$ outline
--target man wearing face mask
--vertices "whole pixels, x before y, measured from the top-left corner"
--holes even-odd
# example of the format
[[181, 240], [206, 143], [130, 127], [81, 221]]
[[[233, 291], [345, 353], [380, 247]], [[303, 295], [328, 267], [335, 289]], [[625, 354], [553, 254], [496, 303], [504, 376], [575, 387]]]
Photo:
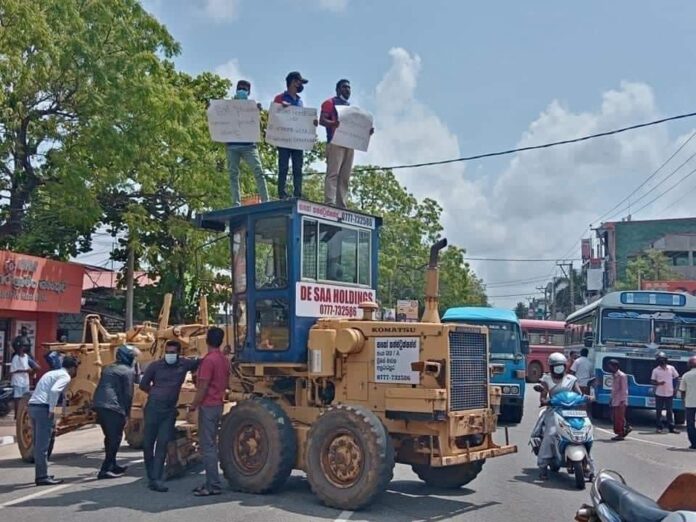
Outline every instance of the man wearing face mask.
[[[324, 203], [346, 208], [351, 174], [354, 156], [354, 150], [331, 143], [333, 136], [340, 123], [336, 106], [348, 106], [351, 92], [350, 80], [342, 79], [336, 83], [336, 95], [322, 103], [321, 110], [320, 124], [326, 128], [327, 134], [327, 144], [326, 148], [327, 170], [325, 182], [325, 190]], [[371, 135], [374, 129], [370, 130]]]
[[178, 397], [182, 386], [188, 372], [193, 372], [198, 368], [199, 360], [180, 357], [181, 346], [178, 341], [170, 340], [165, 345], [165, 353], [164, 358], [150, 363], [143, 374], [139, 388], [149, 394], [144, 413], [144, 433], [143, 450], [146, 470], [150, 489], [159, 492], [165, 492], [169, 489], [163, 485], [164, 473], [164, 466], [167, 453], [167, 445], [173, 438], [177, 412]]
[[[293, 188], [293, 196], [297, 198], [302, 198], [303, 155], [303, 151], [301, 150], [278, 147], [278, 194], [280, 199], [286, 199], [288, 196], [286, 189], [287, 177], [290, 161], [292, 158]], [[294, 106], [303, 107], [303, 101], [299, 95], [303, 90], [305, 84], [309, 82], [297, 71], [292, 71], [286, 77], [286, 91], [276, 96], [273, 101], [285, 107]]]
[[100, 426], [104, 435], [105, 457], [97, 479], [106, 479], [117, 478], [123, 475], [127, 468], [117, 465], [116, 456], [122, 440], [124, 428], [130, 413], [133, 396], [133, 387], [135, 375], [134, 364], [138, 352], [136, 348], [126, 345], [117, 347], [114, 363], [102, 369], [99, 383], [94, 394], [93, 407], [97, 415], [97, 422]]
[[[252, 170], [256, 183], [260, 199], [264, 202], [268, 200], [267, 188], [262, 165], [257, 147], [255, 143], [237, 142], [239, 143], [227, 143], [226, 147], [231, 188], [232, 200], [232, 206], [240, 206], [240, 186], [239, 182], [240, 166], [240, 160], [243, 159]], [[251, 87], [251, 83], [245, 80], [241, 80], [237, 82], [237, 87], [234, 99], [241, 100], [245, 100], [249, 98]], [[259, 103], [259, 110], [262, 108]]]

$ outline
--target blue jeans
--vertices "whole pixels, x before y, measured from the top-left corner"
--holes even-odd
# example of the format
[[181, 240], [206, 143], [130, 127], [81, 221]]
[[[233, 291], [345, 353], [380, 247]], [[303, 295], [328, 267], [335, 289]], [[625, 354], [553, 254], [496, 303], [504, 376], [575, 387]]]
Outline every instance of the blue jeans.
[[257, 188], [261, 201], [268, 201], [268, 193], [263, 171], [258, 150], [255, 144], [245, 145], [227, 144], [227, 156], [232, 198], [232, 206], [240, 206], [240, 185], [239, 181], [240, 165], [240, 160], [243, 159], [252, 171], [256, 182]]
[[293, 196], [297, 198], [302, 198], [303, 156], [303, 151], [300, 150], [278, 147], [278, 195], [280, 199], [287, 198], [286, 185], [290, 159], [292, 159], [293, 189]]

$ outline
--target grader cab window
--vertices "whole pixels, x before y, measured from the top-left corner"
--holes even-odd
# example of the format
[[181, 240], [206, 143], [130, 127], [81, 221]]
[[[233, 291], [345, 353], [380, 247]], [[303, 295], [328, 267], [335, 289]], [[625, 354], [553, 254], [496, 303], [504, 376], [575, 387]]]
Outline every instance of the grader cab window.
[[330, 224], [306, 218], [303, 222], [302, 243], [302, 278], [322, 281], [355, 284], [369, 286], [371, 282], [370, 277], [370, 232], [335, 224]]
[[257, 220], [255, 227], [255, 254], [256, 288], [261, 290], [286, 288], [288, 279], [287, 246], [287, 219], [282, 217]]
[[233, 271], [234, 293], [242, 293], [246, 292], [247, 283], [246, 274], [246, 227], [240, 227], [233, 232], [232, 239], [232, 261]]
[[271, 351], [284, 350], [289, 347], [289, 307], [287, 299], [278, 298], [280, 299], [265, 299], [256, 301], [256, 345], [258, 350], [267, 350]]

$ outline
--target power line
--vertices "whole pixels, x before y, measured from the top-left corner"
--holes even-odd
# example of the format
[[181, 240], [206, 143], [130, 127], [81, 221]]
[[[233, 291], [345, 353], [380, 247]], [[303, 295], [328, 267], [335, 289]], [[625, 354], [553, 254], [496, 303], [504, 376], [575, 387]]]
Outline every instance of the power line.
[[580, 258], [571, 259], [551, 258], [503, 258], [481, 257], [464, 257], [464, 260], [471, 261], [479, 261], [502, 262], [556, 262], [561, 260], [572, 261], [580, 261]]
[[593, 139], [617, 134], [637, 129], [656, 125], [671, 121], [688, 118], [696, 116], [696, 112], [692, 112], [633, 125], [604, 132], [587, 135], [581, 137], [532, 146], [521, 147], [499, 151], [443, 160], [421, 163], [376, 167], [362, 167], [358, 166], [354, 170], [366, 172], [381, 170], [392, 170], [410, 168], [416, 168], [448, 164], [475, 160], [506, 155], [522, 152], [543, 149], [563, 145], [581, 142]]
[[609, 215], [632, 196], [635, 194], [644, 186], [656, 175], [696, 136], [696, 131], [694, 131], [684, 143], [673, 153], [656, 169], [637, 187], [629, 194], [627, 196], [608, 211], [593, 220], [592, 223], [599, 221], [608, 215]]
[[544, 281], [548, 279], [546, 276], [538, 276], [540, 277], [526, 279], [510, 280], [511, 281], [501, 282], [485, 283], [487, 288], [497, 288], [509, 286], [519, 286], [525, 284], [532, 284], [536, 283], [540, 281]]
[[636, 214], [644, 209], [662, 197], [675, 188], [684, 181], [696, 172], [696, 168], [695, 168], [681, 178], [673, 185], [661, 193], [644, 205], [633, 213]]
[[541, 294], [541, 292], [539, 291], [534, 291], [530, 292], [514, 294], [494, 295], [487, 295], [487, 298], [491, 299], [498, 298], [519, 297], [524, 297], [536, 295]]

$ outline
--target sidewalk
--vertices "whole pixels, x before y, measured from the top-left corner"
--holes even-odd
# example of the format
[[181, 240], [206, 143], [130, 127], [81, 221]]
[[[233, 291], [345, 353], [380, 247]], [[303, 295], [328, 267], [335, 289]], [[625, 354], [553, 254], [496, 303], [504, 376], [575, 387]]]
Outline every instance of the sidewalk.
[[13, 413], [9, 413], [6, 417], [0, 417], [0, 446], [11, 444], [15, 443], [15, 422]]

